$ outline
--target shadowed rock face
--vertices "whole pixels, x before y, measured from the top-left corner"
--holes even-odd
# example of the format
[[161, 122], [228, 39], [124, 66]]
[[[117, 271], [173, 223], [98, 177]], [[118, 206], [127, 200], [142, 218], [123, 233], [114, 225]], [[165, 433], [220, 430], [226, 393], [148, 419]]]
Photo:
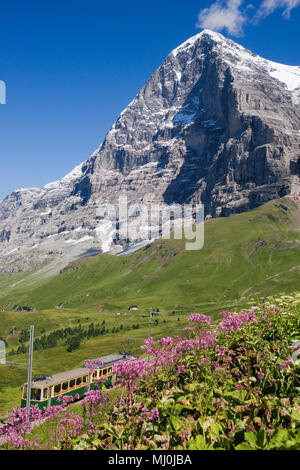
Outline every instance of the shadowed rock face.
[[[120, 116], [107, 135], [104, 142], [89, 159], [64, 178], [41, 189], [17, 190], [0, 203], [0, 255], [6, 267], [18, 259], [20, 269], [28, 268], [28, 249], [32, 265], [47, 258], [49, 250], [62, 257], [72, 258], [72, 250], [76, 244], [76, 257], [80, 251], [103, 250], [108, 233], [106, 229], [107, 220], [95, 213], [99, 204], [116, 202], [120, 194], [126, 194], [130, 202], [160, 202], [168, 205], [173, 203], [202, 202], [205, 206], [206, 217], [225, 216], [251, 209], [272, 199], [299, 192], [300, 158], [300, 68], [280, 65], [263, 59], [221, 35], [205, 30], [173, 51]], [[94, 231], [98, 227], [104, 227], [102, 231]]]

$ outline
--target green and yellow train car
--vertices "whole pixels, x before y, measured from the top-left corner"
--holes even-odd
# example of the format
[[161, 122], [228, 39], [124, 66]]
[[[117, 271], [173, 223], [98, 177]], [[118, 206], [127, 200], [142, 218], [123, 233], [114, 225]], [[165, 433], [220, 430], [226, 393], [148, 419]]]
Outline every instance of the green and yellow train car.
[[[85, 367], [67, 371], [49, 376], [39, 376], [34, 378], [31, 385], [31, 395], [30, 406], [38, 405], [41, 411], [52, 406], [61, 404], [61, 397], [68, 395], [78, 399], [83, 398], [85, 393], [98, 387], [98, 380], [107, 387], [113, 386], [115, 378], [113, 374], [113, 365], [118, 362], [128, 360], [132, 357], [124, 354], [114, 354], [97, 359], [102, 362], [102, 365], [92, 370]], [[22, 386], [21, 407], [26, 407], [27, 393], [27, 382]]]

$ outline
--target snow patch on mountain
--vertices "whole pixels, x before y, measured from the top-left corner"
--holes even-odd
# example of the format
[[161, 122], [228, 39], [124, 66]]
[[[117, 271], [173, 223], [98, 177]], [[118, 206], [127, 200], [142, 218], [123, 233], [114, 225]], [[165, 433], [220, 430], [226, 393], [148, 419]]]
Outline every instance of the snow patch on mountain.
[[77, 244], [82, 243], [86, 241], [94, 239], [92, 236], [88, 236], [88, 235], [83, 237], [78, 240], [71, 239], [65, 240], [65, 243], [74, 245]]
[[288, 66], [272, 62], [268, 62], [272, 68], [269, 72], [270, 75], [285, 84], [288, 90], [293, 91], [300, 87], [300, 66]]
[[192, 47], [194, 47], [195, 43], [199, 41], [201, 39], [206, 35], [210, 36], [211, 38], [217, 42], [223, 42], [224, 38], [221, 34], [215, 32], [210, 30], [204, 29], [203, 31], [197, 34], [190, 38], [172, 51], [171, 54], [175, 57], [177, 57], [178, 53], [187, 52]]
[[45, 185], [42, 189], [49, 190], [56, 189], [60, 187], [62, 185], [68, 185], [72, 183], [73, 181], [78, 179], [82, 174], [82, 168], [85, 162], [78, 165], [70, 172], [61, 179], [54, 182], [49, 183]]

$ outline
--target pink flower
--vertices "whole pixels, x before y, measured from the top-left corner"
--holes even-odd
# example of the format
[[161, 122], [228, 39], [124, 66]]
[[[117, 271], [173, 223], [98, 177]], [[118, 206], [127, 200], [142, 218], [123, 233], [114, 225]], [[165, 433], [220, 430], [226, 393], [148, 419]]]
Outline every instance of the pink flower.
[[58, 440], [61, 441], [70, 436], [77, 436], [81, 434], [83, 422], [84, 420], [75, 413], [73, 412], [69, 412], [60, 420], [57, 428]]
[[268, 311], [266, 312], [268, 315], [272, 315], [278, 312], [281, 312], [282, 310], [282, 308], [275, 306], [270, 306]]
[[162, 338], [158, 341], [162, 344], [165, 345], [171, 344], [173, 343], [173, 339], [172, 337], [168, 337], [166, 338]]
[[257, 324], [258, 322], [256, 312], [252, 310], [253, 311], [247, 312], [241, 312], [235, 316], [230, 312], [221, 312], [224, 319], [221, 323], [217, 325], [217, 329], [226, 332], [232, 332], [237, 331], [244, 325], [248, 323], [253, 323]]
[[198, 364], [201, 366], [204, 366], [208, 364], [209, 360], [208, 358], [200, 358], [200, 360]]
[[235, 387], [236, 390], [244, 389], [243, 385], [241, 384], [236, 384]]
[[189, 322], [194, 323], [208, 324], [209, 326], [211, 323], [211, 318], [205, 315], [197, 313], [191, 314], [188, 320]]
[[284, 361], [280, 364], [280, 372], [281, 372], [287, 367], [288, 367], [289, 364], [292, 364], [292, 360], [290, 359], [288, 359]]
[[139, 360], [134, 360], [133, 360], [118, 362], [120, 363], [115, 364], [113, 370], [116, 375], [122, 377], [124, 381], [129, 380], [131, 381], [138, 378], [146, 376], [150, 372], [151, 368], [149, 362], [143, 359]]
[[226, 355], [227, 349], [225, 346], [221, 346], [217, 345], [215, 349], [216, 353], [216, 355], [220, 357], [224, 357]]
[[10, 416], [7, 421], [0, 429], [0, 435], [4, 436], [5, 442], [11, 445], [16, 448], [28, 448], [38, 447], [38, 444], [34, 441], [32, 442], [24, 438], [24, 435], [32, 429], [33, 421], [39, 421], [42, 417], [42, 411], [37, 406], [31, 406], [28, 414], [27, 408], [14, 408]]
[[232, 316], [232, 312], [228, 311], [222, 311], [224, 312], [220, 312], [219, 315], [222, 317], [226, 318]]
[[179, 375], [183, 373], [185, 369], [185, 365], [179, 365], [177, 369], [176, 374]]
[[100, 368], [103, 364], [102, 360], [99, 359], [101, 358], [96, 358], [98, 359], [89, 360], [85, 360], [84, 362], [84, 366], [85, 368], [94, 369]]
[[153, 421], [158, 419], [159, 417], [159, 410], [156, 408], [154, 408], [147, 416], [148, 421]]
[[62, 402], [63, 406], [67, 406], [69, 404], [73, 402], [73, 397], [70, 395], [66, 395], [62, 397]]

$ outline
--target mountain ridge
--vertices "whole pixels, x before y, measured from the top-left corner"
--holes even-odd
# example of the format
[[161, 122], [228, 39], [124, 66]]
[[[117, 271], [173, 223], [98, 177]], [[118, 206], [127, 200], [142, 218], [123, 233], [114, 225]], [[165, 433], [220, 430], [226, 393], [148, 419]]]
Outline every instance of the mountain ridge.
[[[98, 252], [121, 252], [127, 244], [110, 241], [113, 222], [96, 214], [99, 205], [115, 204], [118, 194], [126, 194], [130, 202], [143, 204], [160, 203], [167, 206], [173, 203], [204, 203], [207, 218], [225, 216], [244, 211], [285, 195], [299, 193], [300, 159], [299, 153], [300, 137], [300, 87], [300, 67], [287, 66], [263, 59], [219, 34], [204, 30], [173, 50], [119, 117], [107, 134], [103, 142], [90, 157], [58, 182], [50, 183], [39, 190], [35, 188], [16, 190], [0, 202], [0, 256], [6, 269], [23, 270], [52, 256], [69, 261], [91, 250]], [[128, 241], [132, 246], [142, 240], [136, 239]]]

